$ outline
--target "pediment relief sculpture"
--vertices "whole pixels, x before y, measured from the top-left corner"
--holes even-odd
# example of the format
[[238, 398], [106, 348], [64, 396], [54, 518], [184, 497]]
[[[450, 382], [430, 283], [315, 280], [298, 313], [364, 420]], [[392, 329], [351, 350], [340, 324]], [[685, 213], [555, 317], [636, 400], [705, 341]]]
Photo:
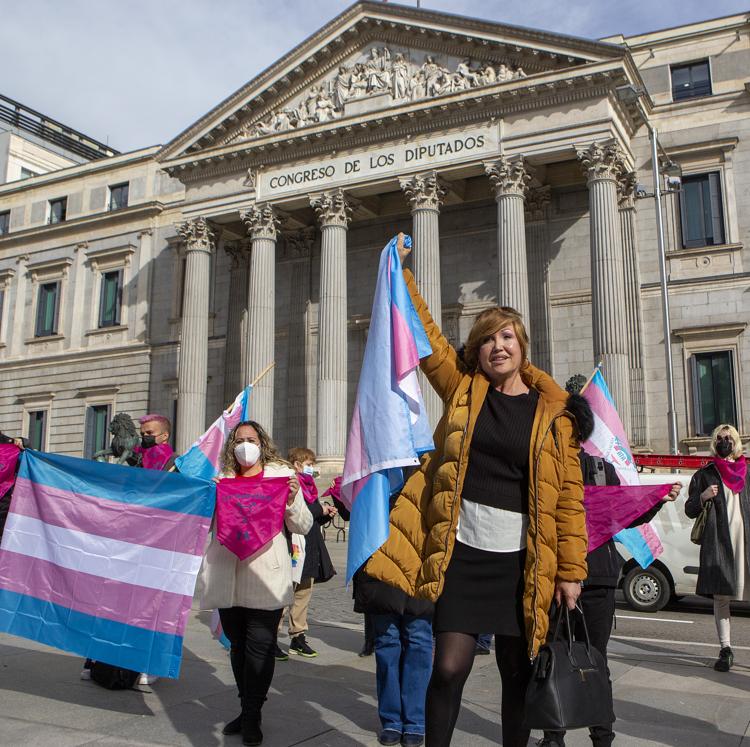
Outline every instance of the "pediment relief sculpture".
[[468, 57], [447, 66], [437, 61], [437, 55], [425, 54], [421, 63], [412, 61], [412, 55], [404, 51], [393, 51], [387, 47], [374, 46], [358, 60], [348, 65], [340, 65], [337, 71], [321, 83], [311, 86], [308, 91], [289, 105], [244, 126], [233, 140], [250, 139], [331, 121], [349, 114], [352, 103], [373, 97], [382, 97], [382, 108], [401, 103], [440, 96], [526, 77], [523, 69], [503, 63], [485, 62], [475, 63]]

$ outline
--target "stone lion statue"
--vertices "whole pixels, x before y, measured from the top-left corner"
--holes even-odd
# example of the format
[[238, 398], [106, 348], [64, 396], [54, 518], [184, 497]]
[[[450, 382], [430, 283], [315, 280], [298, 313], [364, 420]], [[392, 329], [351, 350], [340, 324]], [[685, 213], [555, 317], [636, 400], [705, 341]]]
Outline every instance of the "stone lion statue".
[[127, 413], [118, 413], [113, 417], [108, 429], [112, 436], [110, 447], [94, 454], [94, 459], [98, 461], [107, 461], [110, 456], [115, 458], [116, 464], [133, 464], [137, 458], [133, 450], [140, 442], [140, 432], [133, 420]]

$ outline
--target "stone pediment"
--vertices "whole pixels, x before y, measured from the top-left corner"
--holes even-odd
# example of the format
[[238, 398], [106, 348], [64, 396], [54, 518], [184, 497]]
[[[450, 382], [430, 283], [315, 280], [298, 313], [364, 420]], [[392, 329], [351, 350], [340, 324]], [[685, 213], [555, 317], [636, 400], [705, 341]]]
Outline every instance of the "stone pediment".
[[293, 137], [312, 127], [424, 101], [428, 106], [442, 97], [514, 83], [534, 76], [619, 58], [627, 53], [612, 45], [424, 10], [375, 2], [359, 2], [348, 9], [172, 141], [161, 153], [164, 159], [289, 132]]

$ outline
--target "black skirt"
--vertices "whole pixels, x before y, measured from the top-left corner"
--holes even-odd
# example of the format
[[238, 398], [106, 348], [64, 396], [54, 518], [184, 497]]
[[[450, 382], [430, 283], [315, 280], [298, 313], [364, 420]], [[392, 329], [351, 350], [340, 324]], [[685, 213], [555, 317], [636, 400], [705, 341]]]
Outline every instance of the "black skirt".
[[526, 550], [511, 552], [492, 552], [474, 548], [456, 541], [451, 559], [446, 573], [443, 591], [436, 604], [433, 627], [435, 632], [458, 632], [473, 634], [491, 633], [508, 636], [525, 636], [522, 604], [524, 585], [524, 569]]

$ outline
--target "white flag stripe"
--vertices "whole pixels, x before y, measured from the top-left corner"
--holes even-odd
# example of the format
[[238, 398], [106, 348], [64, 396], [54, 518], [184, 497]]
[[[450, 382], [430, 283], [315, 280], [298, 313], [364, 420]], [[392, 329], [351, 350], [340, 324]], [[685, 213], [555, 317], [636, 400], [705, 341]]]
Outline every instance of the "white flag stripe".
[[50, 562], [67, 569], [135, 585], [189, 596], [193, 595], [197, 573], [202, 560], [201, 556], [165, 550], [112, 539], [47, 524], [35, 518], [10, 513], [7, 518], [2, 545], [3, 549]]
[[588, 441], [595, 445], [602, 454], [604, 459], [612, 463], [616, 468], [622, 482], [629, 485], [639, 485], [640, 481], [637, 469], [631, 468], [623, 458], [618, 453], [617, 446], [618, 440], [605, 423], [600, 418], [596, 417], [594, 430]]

